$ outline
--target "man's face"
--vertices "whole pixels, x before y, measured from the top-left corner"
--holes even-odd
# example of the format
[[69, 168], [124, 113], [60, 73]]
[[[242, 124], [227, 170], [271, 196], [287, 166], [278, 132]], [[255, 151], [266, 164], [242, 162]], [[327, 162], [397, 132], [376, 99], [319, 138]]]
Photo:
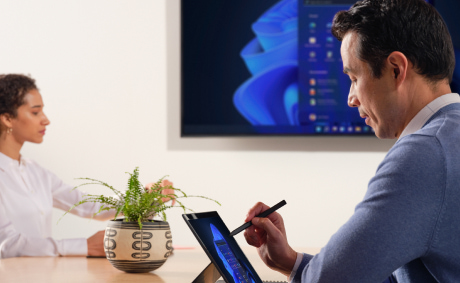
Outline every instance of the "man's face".
[[403, 129], [402, 121], [405, 110], [397, 95], [395, 82], [394, 71], [386, 65], [381, 78], [377, 79], [373, 77], [370, 66], [357, 57], [357, 52], [359, 45], [359, 36], [354, 32], [348, 32], [342, 40], [341, 53], [343, 61], [344, 71], [350, 78], [352, 82], [348, 98], [348, 103], [350, 107], [357, 107], [361, 117], [365, 119], [366, 124], [373, 128], [378, 138], [385, 139], [391, 139], [399, 137]]

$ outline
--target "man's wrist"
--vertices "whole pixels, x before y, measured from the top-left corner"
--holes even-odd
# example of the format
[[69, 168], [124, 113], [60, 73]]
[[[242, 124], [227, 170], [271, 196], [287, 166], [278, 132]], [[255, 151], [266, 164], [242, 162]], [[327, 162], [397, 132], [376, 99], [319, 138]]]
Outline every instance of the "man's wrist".
[[289, 277], [292, 272], [292, 271], [295, 266], [297, 259], [297, 252], [290, 248], [290, 250], [289, 254], [285, 260], [283, 266], [279, 269], [281, 269], [280, 272], [288, 277]]
[[288, 277], [288, 282], [291, 282], [293, 279], [302, 261], [303, 257], [303, 253], [301, 253], [297, 252], [297, 256], [296, 261], [292, 270], [289, 276]]

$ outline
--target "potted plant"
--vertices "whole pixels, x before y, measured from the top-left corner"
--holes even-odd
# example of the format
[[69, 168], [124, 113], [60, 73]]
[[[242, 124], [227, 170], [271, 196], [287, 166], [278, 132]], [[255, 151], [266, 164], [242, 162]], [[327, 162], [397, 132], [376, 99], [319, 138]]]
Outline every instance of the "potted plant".
[[[172, 238], [170, 228], [166, 218], [165, 210], [177, 206], [166, 204], [172, 198], [184, 211], [189, 210], [181, 201], [182, 198], [197, 197], [211, 200], [220, 205], [220, 203], [207, 197], [186, 195], [181, 189], [175, 188], [170, 185], [162, 186], [161, 184], [164, 177], [159, 180], [148, 190], [138, 181], [139, 171], [136, 166], [132, 174], [127, 172], [130, 176], [128, 183], [127, 190], [123, 193], [104, 182], [89, 178], [77, 178], [90, 181], [75, 187], [74, 189], [85, 185], [96, 184], [105, 186], [115, 193], [117, 197], [86, 194], [83, 200], [75, 204], [70, 210], [84, 203], [91, 202], [103, 204], [96, 214], [106, 210], [117, 210], [114, 219], [109, 222], [105, 231], [104, 248], [107, 258], [114, 267], [125, 272], [149, 272], [162, 266], [172, 251]], [[169, 189], [174, 193], [163, 194], [163, 189]], [[159, 216], [163, 220], [151, 220], [155, 216]], [[116, 219], [119, 214], [123, 214], [124, 218]]]

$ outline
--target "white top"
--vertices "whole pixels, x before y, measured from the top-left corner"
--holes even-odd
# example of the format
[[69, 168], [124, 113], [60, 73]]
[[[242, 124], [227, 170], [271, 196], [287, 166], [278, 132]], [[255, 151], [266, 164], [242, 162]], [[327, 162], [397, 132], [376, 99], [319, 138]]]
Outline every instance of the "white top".
[[[66, 211], [76, 203], [82, 200], [83, 192], [76, 190], [71, 191], [73, 187], [64, 183], [56, 176], [33, 161], [21, 157], [20, 162], [0, 153], [0, 258], [23, 256], [48, 256], [87, 255], [87, 242], [85, 238], [79, 238], [58, 240], [52, 239], [52, 207], [59, 208]], [[100, 204], [86, 203], [73, 209], [70, 213], [83, 217], [89, 218], [100, 209]], [[93, 218], [100, 220], [106, 220], [114, 216], [114, 211], [106, 211]]]
[[451, 94], [446, 94], [439, 97], [434, 100], [427, 105], [421, 110], [417, 114], [409, 123], [403, 131], [400, 136], [398, 140], [407, 135], [414, 133], [422, 128], [425, 123], [439, 110], [445, 106], [454, 103], [460, 103], [460, 98], [459, 94], [455, 93], [449, 93]]

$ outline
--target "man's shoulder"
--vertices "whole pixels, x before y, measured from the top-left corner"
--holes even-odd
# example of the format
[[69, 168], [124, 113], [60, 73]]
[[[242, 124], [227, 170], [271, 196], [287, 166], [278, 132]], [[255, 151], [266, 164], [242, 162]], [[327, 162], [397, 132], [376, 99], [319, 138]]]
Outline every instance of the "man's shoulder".
[[[398, 140], [386, 156], [385, 161], [392, 160], [398, 162], [423, 163], [427, 162], [433, 164], [437, 162], [435, 160], [443, 161], [453, 156], [460, 161], [460, 157], [456, 153], [460, 152], [460, 103], [456, 103], [445, 107], [441, 109], [431, 117], [429, 121], [419, 130]], [[420, 164], [419, 166], [428, 166], [428, 164], [424, 165]]]
[[456, 139], [460, 138], [460, 103], [455, 103], [449, 105], [442, 108], [431, 117], [425, 124], [421, 129], [412, 134], [402, 138], [400, 141], [405, 142], [411, 141], [419, 139], [426, 140], [430, 140], [423, 137], [431, 137], [435, 138], [439, 140], [452, 139]]
[[437, 137], [435, 132], [419, 133], [419, 130], [417, 133], [411, 134], [399, 140], [390, 150], [387, 154], [381, 165], [388, 162], [392, 163], [395, 162], [399, 164], [405, 164], [405, 166], [412, 166], [415, 164], [428, 163], [432, 160], [440, 158], [444, 155], [442, 147]]
[[432, 127], [423, 129], [402, 138], [395, 143], [395, 144], [386, 155], [379, 167], [379, 169], [390, 167], [394, 169], [398, 166], [398, 170], [410, 167], [411, 168], [422, 166], [427, 166], [431, 165], [435, 166], [439, 165], [437, 161], [441, 161], [444, 155], [444, 151], [440, 142], [439, 141], [437, 134], [439, 127], [434, 126]]

